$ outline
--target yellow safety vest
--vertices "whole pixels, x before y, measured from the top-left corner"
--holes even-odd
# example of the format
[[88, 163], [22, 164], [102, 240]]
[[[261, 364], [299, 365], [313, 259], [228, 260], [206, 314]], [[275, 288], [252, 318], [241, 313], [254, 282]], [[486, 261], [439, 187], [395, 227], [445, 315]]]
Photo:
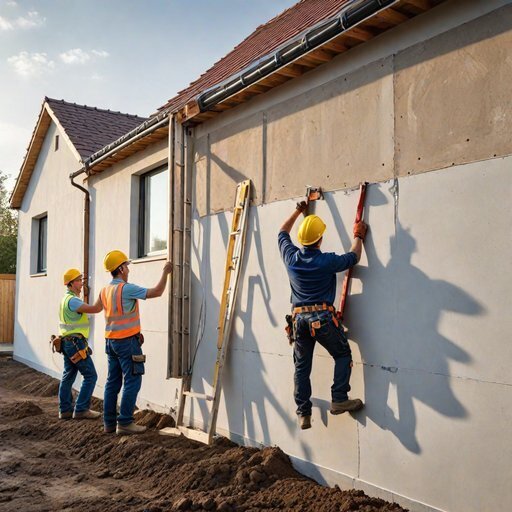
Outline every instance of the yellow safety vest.
[[69, 301], [77, 295], [68, 290], [61, 302], [59, 316], [60, 321], [59, 328], [61, 336], [66, 336], [74, 334], [80, 334], [89, 339], [89, 317], [84, 313], [74, 312], [69, 309]]

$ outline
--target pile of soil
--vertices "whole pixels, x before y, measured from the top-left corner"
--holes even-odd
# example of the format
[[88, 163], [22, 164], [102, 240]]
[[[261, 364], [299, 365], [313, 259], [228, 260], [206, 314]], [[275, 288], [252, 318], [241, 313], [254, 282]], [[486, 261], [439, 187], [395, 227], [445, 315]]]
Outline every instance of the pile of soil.
[[[0, 357], [0, 507], [0, 511], [60, 511], [88, 512], [93, 510], [154, 512], [181, 511], [253, 511], [257, 510], [395, 512], [404, 511], [397, 505], [366, 496], [362, 491], [342, 491], [338, 488], [323, 487], [295, 471], [286, 455], [277, 447], [260, 449], [241, 447], [224, 438], [218, 438], [212, 447], [180, 437], [161, 436], [156, 429], [172, 425], [172, 418], [150, 411], [137, 411], [136, 422], [148, 426], [148, 432], [139, 436], [121, 436], [103, 433], [101, 421], [81, 420], [58, 421], [57, 400], [58, 381], [5, 357]], [[50, 389], [54, 391], [53, 396], [48, 395]]]

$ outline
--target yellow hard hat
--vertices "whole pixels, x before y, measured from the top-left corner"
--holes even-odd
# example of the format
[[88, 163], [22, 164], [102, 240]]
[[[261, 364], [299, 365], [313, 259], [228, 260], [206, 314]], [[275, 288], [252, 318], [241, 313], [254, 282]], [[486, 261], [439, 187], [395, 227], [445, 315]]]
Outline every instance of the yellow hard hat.
[[298, 239], [300, 243], [305, 246], [311, 245], [317, 242], [323, 235], [325, 231], [326, 227], [325, 223], [323, 222], [321, 218], [315, 215], [309, 215], [304, 218], [301, 224], [298, 231]]
[[63, 284], [66, 285], [77, 278], [83, 274], [77, 269], [75, 268], [69, 268], [63, 275]]
[[116, 250], [108, 252], [104, 258], [103, 264], [106, 271], [111, 272], [116, 269], [122, 264], [129, 261], [128, 257], [122, 251]]

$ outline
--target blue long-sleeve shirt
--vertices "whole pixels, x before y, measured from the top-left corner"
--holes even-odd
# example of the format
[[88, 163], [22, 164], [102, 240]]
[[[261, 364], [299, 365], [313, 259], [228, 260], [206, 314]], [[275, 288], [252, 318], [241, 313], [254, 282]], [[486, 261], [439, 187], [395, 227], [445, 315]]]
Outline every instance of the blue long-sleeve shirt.
[[290, 235], [285, 231], [281, 231], [278, 236], [279, 249], [289, 277], [291, 288], [291, 301], [294, 307], [299, 306], [326, 303], [330, 305], [334, 303], [336, 292], [336, 273], [344, 271], [357, 263], [357, 255], [353, 252], [340, 255], [333, 253], [324, 253], [318, 248], [297, 247], [292, 243]]

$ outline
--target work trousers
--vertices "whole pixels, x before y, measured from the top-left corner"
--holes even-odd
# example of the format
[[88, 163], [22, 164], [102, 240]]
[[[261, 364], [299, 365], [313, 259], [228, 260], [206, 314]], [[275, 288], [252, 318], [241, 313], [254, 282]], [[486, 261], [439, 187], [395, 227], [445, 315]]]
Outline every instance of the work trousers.
[[295, 373], [294, 378], [294, 395], [297, 408], [296, 412], [300, 416], [311, 416], [312, 403], [310, 399], [312, 391], [310, 377], [312, 367], [314, 348], [317, 341], [327, 350], [334, 360], [334, 377], [331, 392], [332, 402], [342, 402], [348, 399], [348, 393], [350, 389], [349, 383], [351, 374], [352, 360], [350, 347], [340, 322], [334, 321], [332, 311], [320, 311], [309, 313], [303, 313], [296, 315], [294, 322], [295, 337], [294, 354]]
[[64, 368], [62, 377], [59, 388], [59, 409], [61, 413], [69, 412], [73, 412], [73, 406], [72, 387], [78, 372], [82, 375], [83, 379], [81, 387], [77, 397], [74, 408], [75, 412], [82, 412], [90, 409], [90, 401], [97, 379], [97, 375], [94, 364], [90, 356], [74, 364], [70, 359], [77, 351], [77, 348], [82, 350], [86, 347], [86, 343], [85, 339], [74, 337], [75, 344], [71, 340], [65, 339], [62, 342], [62, 351], [64, 358]]
[[[108, 374], [104, 394], [104, 426], [113, 428], [117, 422], [120, 426], [130, 424], [134, 419], [133, 415], [144, 372], [144, 363], [133, 361], [132, 355], [142, 355], [142, 350], [139, 341], [139, 337], [135, 335], [127, 338], [119, 339], [106, 339], [106, 353], [108, 357]], [[122, 386], [123, 388], [120, 405], [119, 416], [117, 412], [117, 406], [118, 396]]]

